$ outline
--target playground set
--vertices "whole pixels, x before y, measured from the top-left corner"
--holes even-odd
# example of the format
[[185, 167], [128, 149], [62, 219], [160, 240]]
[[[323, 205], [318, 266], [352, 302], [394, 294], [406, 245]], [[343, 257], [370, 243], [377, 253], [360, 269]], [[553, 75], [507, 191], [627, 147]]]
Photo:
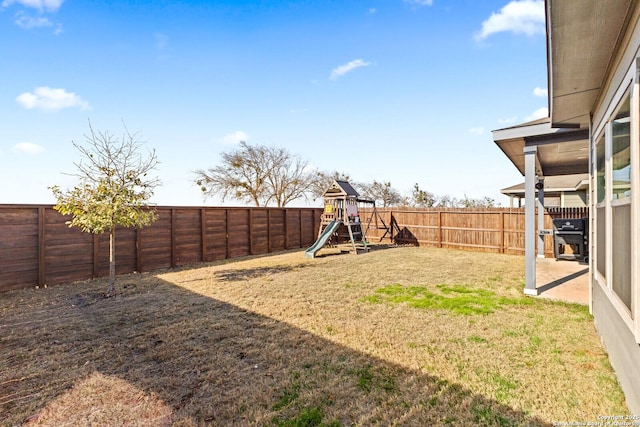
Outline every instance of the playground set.
[[[347, 181], [335, 180], [323, 194], [324, 204], [324, 210], [322, 216], [317, 239], [315, 243], [305, 251], [305, 257], [314, 258], [319, 250], [325, 246], [333, 247], [345, 243], [350, 243], [353, 255], [360, 251], [365, 253], [369, 250], [366, 232], [373, 222], [377, 228], [386, 230], [385, 235], [390, 231], [375, 209], [375, 201], [360, 198], [359, 194]], [[371, 215], [366, 222], [366, 228], [361, 220], [358, 208], [360, 204], [372, 205]]]

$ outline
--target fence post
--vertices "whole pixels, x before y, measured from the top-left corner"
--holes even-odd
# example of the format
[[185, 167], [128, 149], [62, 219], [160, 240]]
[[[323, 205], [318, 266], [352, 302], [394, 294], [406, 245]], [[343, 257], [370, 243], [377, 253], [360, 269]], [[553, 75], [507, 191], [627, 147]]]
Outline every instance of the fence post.
[[173, 208], [170, 210], [171, 214], [171, 268], [174, 268], [176, 264], [176, 259], [175, 236], [176, 220], [175, 209]]
[[38, 210], [38, 284], [41, 288], [46, 282], [45, 259], [45, 207], [39, 207]]
[[288, 233], [289, 229], [288, 224], [288, 219], [287, 210], [286, 208], [282, 208], [284, 213], [284, 249], [287, 250], [288, 248], [288, 244], [289, 238]]
[[504, 244], [505, 240], [504, 231], [504, 211], [500, 211], [500, 248], [499, 253], [504, 253]]
[[271, 226], [270, 228], [271, 220], [271, 209], [267, 208], [267, 253], [271, 253], [272, 252], [271, 239]]
[[303, 246], [303, 224], [302, 213], [302, 209], [299, 209], [299, 229], [300, 233], [299, 238], [299, 247], [302, 248]]
[[438, 222], [437, 220], [438, 227], [437, 231], [438, 241], [438, 247], [441, 248], [442, 248], [442, 211], [438, 210], [437, 215], [438, 213]]
[[142, 261], [141, 234], [141, 229], [138, 227], [135, 228], [136, 232], [136, 244], [135, 242], [136, 248], [136, 270], [138, 273], [142, 272]]
[[200, 212], [201, 240], [201, 262], [207, 262], [207, 257], [206, 250], [207, 246], [206, 223], [206, 213], [205, 208], [200, 208]]
[[248, 235], [249, 245], [249, 255], [253, 255], [253, 223], [252, 219], [253, 215], [253, 210], [252, 208], [248, 208], [248, 231], [249, 237]]
[[225, 209], [225, 259], [229, 259], [229, 222], [229, 209]]
[[93, 262], [92, 269], [92, 279], [99, 277], [99, 234], [92, 234], [92, 264]]

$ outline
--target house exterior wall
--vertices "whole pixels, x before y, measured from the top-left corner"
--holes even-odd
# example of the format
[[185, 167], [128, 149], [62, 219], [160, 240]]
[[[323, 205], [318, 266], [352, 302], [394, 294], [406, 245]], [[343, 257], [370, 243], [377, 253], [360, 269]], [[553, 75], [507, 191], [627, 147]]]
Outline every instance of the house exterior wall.
[[609, 357], [610, 362], [617, 374], [618, 380], [624, 392], [630, 411], [635, 414], [640, 414], [640, 391], [638, 386], [640, 382], [640, 371], [637, 367], [640, 360], [640, 347], [636, 344], [634, 336], [620, 316], [601, 286], [597, 285], [593, 287], [593, 313], [597, 330]]
[[561, 203], [562, 207], [587, 207], [587, 198], [586, 191], [578, 191], [576, 192], [564, 192], [562, 196], [563, 199]]
[[547, 196], [545, 193], [544, 202], [544, 206], [547, 207], [562, 207], [562, 203], [561, 201], [562, 199], [561, 195], [555, 196]]
[[[636, 7], [629, 21], [629, 25], [614, 56], [592, 116], [590, 143], [591, 167], [591, 189], [590, 206], [592, 214], [590, 246], [591, 304], [596, 326], [625, 394], [628, 406], [633, 413], [640, 414], [640, 302], [640, 205], [640, 140], [639, 136], [640, 120], [640, 60], [640, 8]], [[616, 166], [616, 146], [618, 137], [614, 128], [627, 99], [629, 100], [629, 130], [626, 135], [629, 139], [629, 170], [631, 190], [621, 194], [615, 194], [614, 174]]]

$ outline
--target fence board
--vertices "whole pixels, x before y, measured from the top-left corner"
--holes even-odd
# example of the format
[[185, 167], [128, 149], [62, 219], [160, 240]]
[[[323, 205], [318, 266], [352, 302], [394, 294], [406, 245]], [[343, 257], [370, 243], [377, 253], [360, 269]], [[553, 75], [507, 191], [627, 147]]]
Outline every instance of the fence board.
[[200, 211], [199, 209], [178, 208], [173, 211], [175, 225], [173, 243], [175, 245], [174, 256], [174, 265], [183, 265], [196, 263], [202, 261], [202, 243]]
[[269, 252], [269, 241], [268, 212], [266, 209], [253, 209], [251, 212], [251, 226], [252, 235], [251, 250], [252, 254], [264, 254]]
[[268, 222], [270, 230], [269, 231], [269, 236], [271, 245], [270, 250], [271, 252], [285, 250], [285, 212], [280, 210], [270, 210], [269, 222]]

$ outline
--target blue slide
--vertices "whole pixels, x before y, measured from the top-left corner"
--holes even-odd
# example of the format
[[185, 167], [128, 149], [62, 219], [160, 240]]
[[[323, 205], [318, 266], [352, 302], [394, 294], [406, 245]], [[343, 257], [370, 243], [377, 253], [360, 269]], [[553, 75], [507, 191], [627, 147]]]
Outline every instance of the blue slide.
[[314, 258], [316, 253], [324, 246], [329, 239], [342, 223], [342, 221], [334, 220], [327, 225], [315, 243], [305, 251], [305, 256], [308, 258]]

